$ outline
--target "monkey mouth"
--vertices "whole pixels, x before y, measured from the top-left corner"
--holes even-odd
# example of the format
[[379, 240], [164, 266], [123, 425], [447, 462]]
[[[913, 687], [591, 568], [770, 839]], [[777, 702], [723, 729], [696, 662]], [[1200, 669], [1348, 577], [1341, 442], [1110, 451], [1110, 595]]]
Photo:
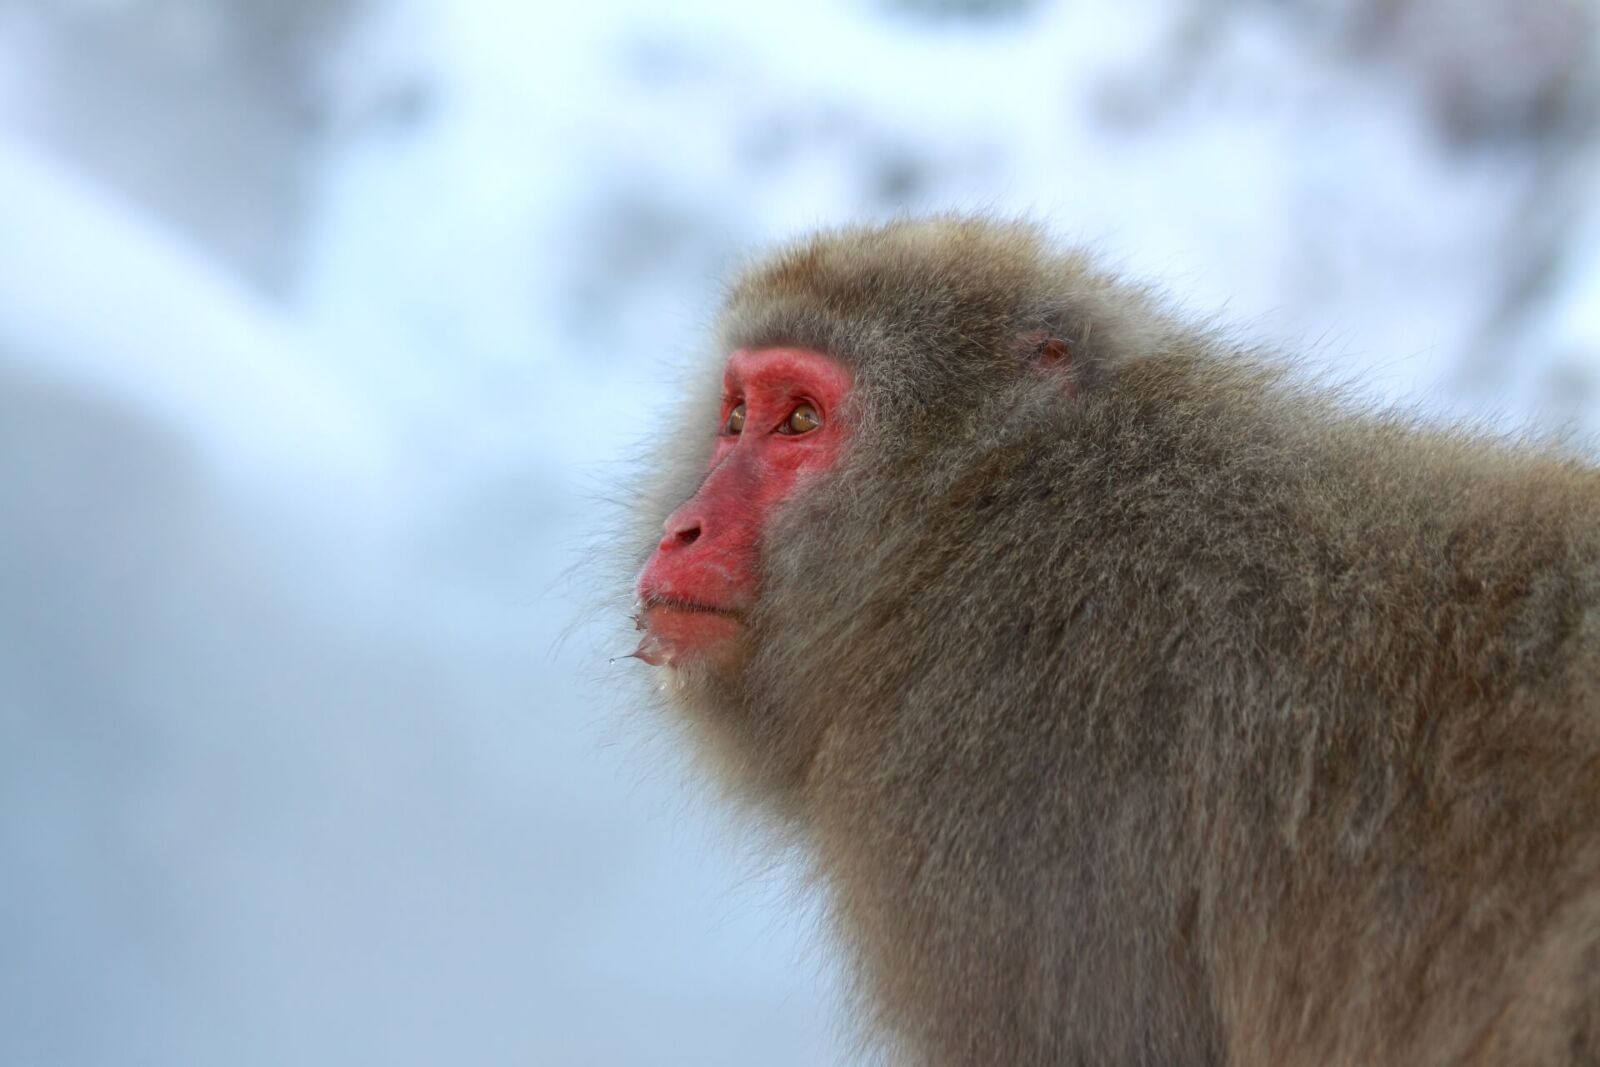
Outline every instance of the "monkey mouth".
[[635, 620], [637, 629], [643, 631], [643, 637], [632, 655], [650, 665], [675, 667], [699, 660], [716, 660], [718, 655], [737, 644], [736, 640], [743, 628], [744, 612], [675, 596], [656, 594], [643, 598]]

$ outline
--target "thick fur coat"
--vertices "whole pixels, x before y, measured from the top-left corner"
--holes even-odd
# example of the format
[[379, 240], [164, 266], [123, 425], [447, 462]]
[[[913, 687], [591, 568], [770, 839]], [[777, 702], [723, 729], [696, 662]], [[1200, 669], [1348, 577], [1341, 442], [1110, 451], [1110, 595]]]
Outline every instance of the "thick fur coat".
[[[787, 344], [824, 351], [852, 368], [851, 441], [839, 469], [811, 480], [774, 517], [763, 547], [762, 591], [742, 658], [730, 668], [662, 671], [661, 693], [694, 727], [726, 777], [803, 837], [815, 858], [874, 1029], [906, 1061], [931, 1064], [1568, 1064], [1600, 1058], [1600, 475], [1577, 459], [1367, 412], [1302, 385], [1025, 226], [946, 218], [821, 233], [754, 263], [733, 283], [717, 333], [717, 360], [736, 348]], [[647, 530], [695, 489], [717, 430], [716, 368], [649, 496]]]

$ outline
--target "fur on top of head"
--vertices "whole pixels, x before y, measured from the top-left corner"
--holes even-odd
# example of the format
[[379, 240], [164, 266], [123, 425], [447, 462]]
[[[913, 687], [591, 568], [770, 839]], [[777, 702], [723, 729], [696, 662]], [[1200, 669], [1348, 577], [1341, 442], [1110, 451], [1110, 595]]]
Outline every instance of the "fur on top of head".
[[1052, 339], [1071, 354], [1065, 372], [1084, 385], [1121, 352], [1158, 351], [1182, 331], [1148, 296], [1096, 267], [1084, 251], [1054, 249], [1040, 227], [1028, 222], [946, 215], [825, 230], [796, 240], [750, 265], [732, 284], [717, 329], [720, 351], [786, 345], [817, 349], [847, 364], [864, 384], [896, 397], [905, 408], [939, 415], [943, 397], [967, 397], [1024, 375], [1030, 358]]

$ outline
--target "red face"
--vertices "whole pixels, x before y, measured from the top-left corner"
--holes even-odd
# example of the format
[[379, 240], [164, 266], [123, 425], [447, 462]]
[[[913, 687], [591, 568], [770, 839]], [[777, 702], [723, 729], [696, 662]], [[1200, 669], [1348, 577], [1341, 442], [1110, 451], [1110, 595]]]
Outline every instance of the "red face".
[[646, 633], [635, 655], [653, 665], [680, 665], [697, 659], [714, 660], [734, 650], [757, 594], [760, 540], [774, 507], [790, 497], [805, 474], [831, 468], [846, 437], [835, 417], [852, 384], [849, 372], [832, 358], [813, 351], [787, 348], [734, 351], [725, 370], [720, 429], [706, 477], [695, 494], [666, 519], [663, 537], [639, 578], [640, 626]]

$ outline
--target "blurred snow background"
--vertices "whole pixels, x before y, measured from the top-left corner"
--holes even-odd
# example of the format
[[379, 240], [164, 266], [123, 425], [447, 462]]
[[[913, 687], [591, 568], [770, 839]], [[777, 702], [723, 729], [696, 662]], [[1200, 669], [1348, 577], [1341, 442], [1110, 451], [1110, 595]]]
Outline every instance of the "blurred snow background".
[[1259, 339], [1306, 349], [1333, 374], [1434, 411], [1592, 434], [1600, 417], [1600, 13], [1592, 0], [832, 0], [796, 9], [707, 2], [529, 5], [500, 0], [0, 0], [0, 1064], [824, 1064], [851, 1061], [831, 962], [783, 867], [753, 859], [636, 704], [641, 665], [607, 665], [621, 632], [584, 614], [605, 596], [585, 569], [631, 455], [671, 414], [672, 367], [697, 351], [719, 278], [742, 251], [819, 223], [951, 206], [1033, 214]]

